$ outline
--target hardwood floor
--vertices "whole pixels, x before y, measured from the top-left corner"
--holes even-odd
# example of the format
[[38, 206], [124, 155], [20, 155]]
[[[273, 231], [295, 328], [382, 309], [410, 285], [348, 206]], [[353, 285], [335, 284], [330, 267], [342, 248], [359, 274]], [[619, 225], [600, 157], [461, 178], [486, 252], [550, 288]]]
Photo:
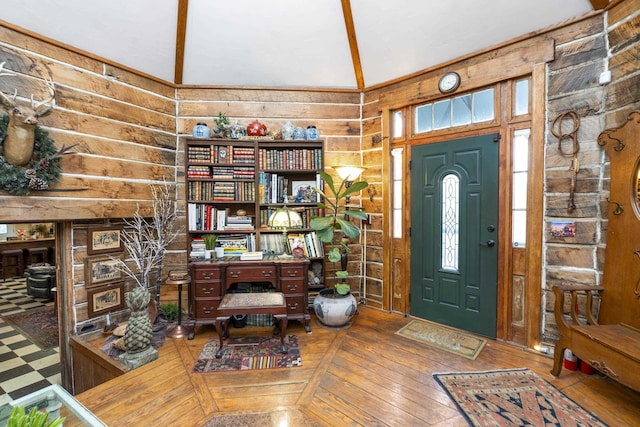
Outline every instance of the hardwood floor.
[[[216, 337], [213, 327], [200, 327], [194, 340], [170, 339], [161, 347], [159, 359], [113, 380], [75, 396], [108, 425], [165, 426], [203, 426], [216, 415], [272, 413], [272, 425], [371, 426], [467, 426], [466, 422], [447, 395], [431, 376], [437, 372], [470, 371], [527, 367], [539, 374], [577, 402], [612, 426], [638, 425], [640, 418], [640, 394], [599, 375], [589, 375], [564, 370], [559, 378], [551, 376], [552, 359], [534, 352], [526, 351], [505, 343], [489, 341], [475, 362], [401, 337], [393, 333], [411, 320], [399, 315], [362, 307], [352, 327], [342, 331], [331, 331], [318, 327], [312, 318], [313, 333], [305, 334], [303, 325], [292, 321], [288, 332], [299, 336], [303, 367], [201, 374], [192, 374], [191, 369], [205, 342]], [[230, 331], [234, 336], [268, 334], [270, 329], [249, 327]]]

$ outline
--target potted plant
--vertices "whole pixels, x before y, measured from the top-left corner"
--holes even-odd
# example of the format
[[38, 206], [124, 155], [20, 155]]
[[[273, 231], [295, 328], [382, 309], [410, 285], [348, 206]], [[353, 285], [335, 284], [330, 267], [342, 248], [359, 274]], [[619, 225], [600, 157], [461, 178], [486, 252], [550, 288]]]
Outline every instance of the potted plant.
[[322, 171], [318, 172], [324, 182], [324, 189], [315, 189], [321, 196], [323, 202], [318, 202], [318, 207], [324, 210], [325, 215], [313, 217], [309, 225], [317, 234], [319, 239], [325, 243], [335, 245], [329, 249], [327, 258], [329, 262], [336, 263], [340, 262], [340, 269], [334, 273], [339, 280], [333, 287], [322, 290], [314, 300], [314, 309], [318, 322], [323, 326], [333, 328], [342, 328], [350, 326], [353, 317], [357, 311], [357, 304], [355, 298], [351, 295], [347, 269], [348, 255], [351, 251], [348, 245], [350, 239], [357, 238], [360, 234], [360, 228], [351, 222], [351, 218], [362, 220], [367, 219], [367, 214], [361, 206], [350, 206], [350, 198], [352, 194], [359, 192], [367, 187], [368, 183], [364, 181], [353, 182], [360, 174], [363, 169], [357, 168], [337, 169], [343, 180], [338, 185], [328, 173]]
[[51, 420], [50, 413], [39, 411], [37, 407], [32, 408], [29, 413], [26, 413], [24, 407], [20, 406], [13, 407], [13, 409], [7, 421], [7, 427], [58, 427], [63, 425], [65, 418], [57, 417]]
[[205, 259], [212, 259], [213, 257], [217, 239], [217, 235], [211, 234], [209, 234], [202, 237], [205, 245]]

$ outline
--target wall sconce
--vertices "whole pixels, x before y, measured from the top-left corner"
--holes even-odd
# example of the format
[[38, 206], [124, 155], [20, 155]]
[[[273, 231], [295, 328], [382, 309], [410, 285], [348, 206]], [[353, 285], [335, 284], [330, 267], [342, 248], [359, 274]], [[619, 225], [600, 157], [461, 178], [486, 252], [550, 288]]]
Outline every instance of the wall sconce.
[[375, 185], [371, 184], [367, 187], [367, 193], [368, 191], [370, 201], [372, 202], [374, 201], [374, 197], [377, 195], [377, 191]]

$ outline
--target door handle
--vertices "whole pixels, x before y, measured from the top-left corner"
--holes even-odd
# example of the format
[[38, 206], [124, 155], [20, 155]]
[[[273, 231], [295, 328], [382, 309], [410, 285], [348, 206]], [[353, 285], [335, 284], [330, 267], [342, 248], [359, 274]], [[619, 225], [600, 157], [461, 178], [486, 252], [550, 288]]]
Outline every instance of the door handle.
[[495, 245], [495, 241], [493, 240], [487, 240], [486, 243], [480, 243], [481, 246], [490, 247], [494, 247]]

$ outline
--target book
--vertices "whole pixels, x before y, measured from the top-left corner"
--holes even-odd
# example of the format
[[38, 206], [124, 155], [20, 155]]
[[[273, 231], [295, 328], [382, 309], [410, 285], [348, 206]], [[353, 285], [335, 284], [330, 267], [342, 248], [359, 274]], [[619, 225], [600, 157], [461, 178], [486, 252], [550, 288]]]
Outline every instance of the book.
[[262, 260], [263, 258], [263, 253], [259, 251], [255, 251], [253, 252], [246, 252], [241, 254], [240, 257], [241, 260]]

